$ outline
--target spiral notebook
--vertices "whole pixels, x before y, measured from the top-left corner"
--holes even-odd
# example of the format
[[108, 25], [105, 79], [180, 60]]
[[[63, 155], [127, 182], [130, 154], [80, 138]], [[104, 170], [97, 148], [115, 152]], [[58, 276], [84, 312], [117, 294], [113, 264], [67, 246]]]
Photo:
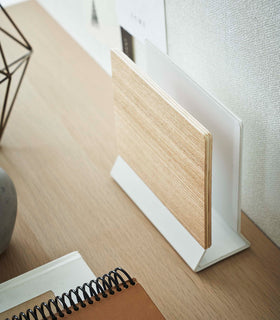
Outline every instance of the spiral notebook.
[[[72, 288], [75, 288], [82, 283], [86, 282], [90, 279], [95, 279], [96, 277], [81, 255], [76, 251], [65, 255], [18, 276], [0, 284], [0, 320], [6, 320], [2, 313], [7, 311], [47, 292], [48, 291], [52, 291], [55, 297]], [[43, 299], [28, 306], [31, 307], [35, 304], [41, 303]], [[9, 313], [9, 317], [14, 314]]]
[[53, 320], [62, 318], [72, 320], [85, 320], [96, 319], [103, 320], [107, 319], [116, 320], [164, 320], [164, 318], [156, 306], [136, 279], [131, 277], [123, 268], [117, 268], [104, 275], [81, 285], [62, 294], [41, 303], [28, 310], [23, 310], [18, 314], [5, 319], [8, 320], [27, 319], [32, 320]]

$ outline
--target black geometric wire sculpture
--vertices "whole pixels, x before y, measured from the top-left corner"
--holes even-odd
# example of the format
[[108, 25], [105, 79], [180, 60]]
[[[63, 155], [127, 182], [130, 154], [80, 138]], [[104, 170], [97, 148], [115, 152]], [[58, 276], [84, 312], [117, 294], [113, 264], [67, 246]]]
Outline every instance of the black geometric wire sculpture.
[[[0, 142], [2, 137], [8, 121], [21, 85], [32, 53], [32, 48], [31, 46], [22, 33], [1, 4], [0, 5], [0, 11], [2, 11], [8, 20], [16, 34], [16, 36], [12, 34], [0, 26], [0, 31], [7, 37], [14, 41], [19, 45], [23, 47], [27, 50], [25, 54], [14, 60], [10, 62], [5, 54], [5, 48], [3, 48], [0, 38], [0, 61], [2, 58], [2, 67], [0, 70], [0, 85], [6, 83], [6, 90], [4, 94], [2, 107], [0, 110], [1, 114], [0, 125]], [[14, 91], [13, 96], [11, 96], [11, 86], [12, 80], [14, 75], [17, 71], [21, 73], [17, 84]]]

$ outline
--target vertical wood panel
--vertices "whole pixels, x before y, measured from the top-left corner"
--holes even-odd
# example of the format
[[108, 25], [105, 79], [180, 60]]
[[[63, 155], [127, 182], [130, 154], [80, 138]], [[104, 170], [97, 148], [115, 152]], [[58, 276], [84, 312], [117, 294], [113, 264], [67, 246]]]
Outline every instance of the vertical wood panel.
[[212, 144], [211, 133], [159, 88], [147, 77], [139, 73], [134, 63], [119, 51], [112, 51], [112, 62], [114, 93], [114, 99], [116, 115], [116, 124], [118, 136], [119, 153], [166, 206], [205, 249], [211, 245], [211, 161]]

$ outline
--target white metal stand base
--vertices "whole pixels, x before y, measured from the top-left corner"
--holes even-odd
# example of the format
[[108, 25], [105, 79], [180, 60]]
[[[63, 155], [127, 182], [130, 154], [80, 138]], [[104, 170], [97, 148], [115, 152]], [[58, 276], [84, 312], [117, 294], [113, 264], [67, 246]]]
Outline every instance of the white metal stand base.
[[249, 243], [241, 234], [234, 231], [229, 227], [218, 213], [212, 210], [212, 244], [210, 248], [204, 249], [181, 224], [167, 208], [162, 203], [122, 158], [118, 156], [110, 174], [114, 179], [142, 211], [173, 247], [193, 271], [197, 272], [211, 265], [228, 257], [249, 247]]

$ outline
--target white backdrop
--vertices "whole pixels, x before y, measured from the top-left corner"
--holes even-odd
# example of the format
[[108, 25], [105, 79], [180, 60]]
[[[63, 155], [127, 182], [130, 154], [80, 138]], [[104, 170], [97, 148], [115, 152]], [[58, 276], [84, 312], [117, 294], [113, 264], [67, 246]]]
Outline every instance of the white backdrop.
[[192, 1], [188, 0], [166, 0], [166, 14], [169, 54], [173, 60], [195, 79], [198, 83], [213, 95], [244, 121], [244, 128], [242, 184], [242, 208], [268, 236], [280, 246], [280, 93], [280, 63], [279, 59], [280, 49], [279, 29], [280, 25], [280, 2], [276, 0], [259, 0], [251, 1], [237, 0], [233, 1], [229, 0]]

